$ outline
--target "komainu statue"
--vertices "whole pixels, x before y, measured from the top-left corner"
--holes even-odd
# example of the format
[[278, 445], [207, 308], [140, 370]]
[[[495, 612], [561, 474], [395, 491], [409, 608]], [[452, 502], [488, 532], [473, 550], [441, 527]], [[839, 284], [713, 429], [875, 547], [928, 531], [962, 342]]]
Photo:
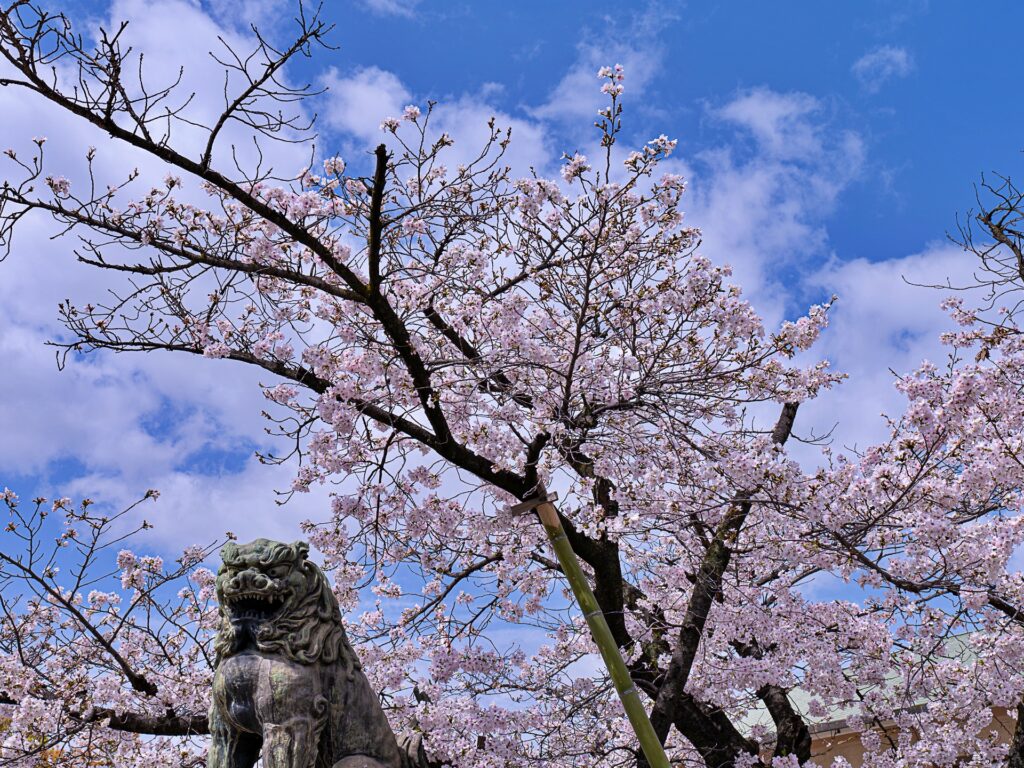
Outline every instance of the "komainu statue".
[[248, 544], [228, 543], [221, 552], [223, 562], [216, 581], [221, 620], [215, 643], [216, 663], [209, 723], [212, 738], [207, 768], [251, 768], [260, 756], [266, 768], [410, 768], [427, 765], [419, 740], [405, 740], [400, 746], [347, 638], [337, 602], [322, 571], [307, 559], [308, 545], [301, 541], [290, 545], [260, 538]]

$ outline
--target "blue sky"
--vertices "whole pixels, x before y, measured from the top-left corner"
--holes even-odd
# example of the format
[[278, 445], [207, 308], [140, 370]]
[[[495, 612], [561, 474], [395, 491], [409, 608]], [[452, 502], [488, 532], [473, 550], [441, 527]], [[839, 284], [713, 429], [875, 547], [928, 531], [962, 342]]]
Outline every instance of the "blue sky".
[[[380, 137], [377, 124], [409, 103], [440, 102], [439, 122], [468, 146], [492, 113], [514, 128], [513, 162], [553, 172], [561, 152], [591, 147], [600, 64], [626, 65], [627, 140], [638, 144], [663, 132], [680, 141], [674, 164], [691, 179], [687, 216], [705, 231], [703, 250], [712, 260], [734, 264], [737, 280], [771, 323], [794, 315], [809, 303], [839, 294], [832, 325], [816, 352], [850, 375], [849, 382], [803, 411], [807, 429], [823, 432], [838, 422], [837, 445], [860, 445], [881, 435], [880, 411], [899, 409], [889, 368], [902, 372], [942, 353], [934, 338], [945, 325], [936, 291], [911, 288], [901, 278], [930, 283], [965, 275], [971, 264], [943, 236], [973, 201], [972, 186], [981, 171], [1020, 172], [1024, 107], [1015, 90], [1020, 57], [1012, 34], [1024, 24], [1024, 6], [993, 2], [984, 15], [969, 2], [760, 3], [462, 2], [369, 0], [327, 4], [337, 50], [322, 52], [289, 74], [331, 87], [315, 104], [322, 126], [321, 146], [358, 162]], [[49, 241], [52, 228], [39, 221], [26, 224], [12, 256], [0, 266], [0, 351], [14, 375], [0, 376], [0, 481], [26, 496], [67, 494], [121, 505], [156, 487], [164, 495], [150, 511], [162, 546], [173, 548], [220, 534], [298, 536], [298, 520], [326, 517], [323, 492], [297, 498], [283, 511], [274, 506], [274, 490], [287, 488], [294, 467], [266, 468], [254, 461], [253, 449], [275, 447], [263, 433], [258, 377], [221, 361], [94, 355], [58, 372], [45, 340], [60, 334], [55, 303], [66, 296], [96, 298], [103, 280], [72, 263], [69, 241]], [[81, 24], [130, 17], [132, 37], [157, 71], [169, 72], [181, 61], [198, 89], [218, 80], [205, 55], [219, 34], [244, 35], [249, 19], [280, 31], [290, 4], [263, 0], [118, 0], [113, 4], [61, 3]], [[103, 140], [62, 115], [0, 89], [0, 145], [27, 148], [33, 135], [48, 135], [57, 161]]]
[[[492, 100], [509, 111], [537, 103], [578, 60], [580, 47], [637, 48], [657, 67], [644, 94], [645, 127], [679, 138], [681, 154], [689, 156], [729, 138], [719, 123], [708, 118], [706, 107], [723, 103], [745, 89], [764, 86], [780, 92], [802, 92], [820, 99], [833, 129], [855, 129], [866, 139], [869, 157], [861, 177], [844, 192], [841, 208], [829, 221], [829, 241], [841, 256], [880, 259], [903, 255], [949, 229], [954, 213], [972, 204], [971, 185], [981, 171], [1019, 169], [1024, 105], [1014, 94], [1021, 54], [1011, 37], [1001, 41], [993, 30], [1014, 30], [1024, 23], [1024, 7], [1008, 2], [991, 4], [985, 12], [969, 2], [762, 3], [483, 2], [423, 2], [415, 4], [373, 2], [362, 8], [339, 4], [333, 13], [339, 50], [327, 58], [339, 68], [377, 66], [397, 73], [412, 92], [436, 98], [478, 90], [486, 83], [500, 84], [503, 91]], [[373, 13], [368, 7], [410, 7], [409, 15]]]

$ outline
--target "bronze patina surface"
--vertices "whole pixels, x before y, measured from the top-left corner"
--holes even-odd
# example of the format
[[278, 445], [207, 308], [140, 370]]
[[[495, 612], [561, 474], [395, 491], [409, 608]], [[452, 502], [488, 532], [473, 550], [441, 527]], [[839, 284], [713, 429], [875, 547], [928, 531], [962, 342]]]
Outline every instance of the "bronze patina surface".
[[215, 645], [217, 655], [210, 715], [211, 741], [208, 768], [249, 768], [261, 757], [266, 768], [405, 768], [425, 762], [418, 740], [407, 740], [403, 749], [398, 742], [346, 636], [337, 602], [322, 571], [308, 559], [308, 544], [301, 542], [287, 544], [260, 538], [247, 544], [228, 543], [221, 552], [223, 562], [216, 581], [221, 620]]

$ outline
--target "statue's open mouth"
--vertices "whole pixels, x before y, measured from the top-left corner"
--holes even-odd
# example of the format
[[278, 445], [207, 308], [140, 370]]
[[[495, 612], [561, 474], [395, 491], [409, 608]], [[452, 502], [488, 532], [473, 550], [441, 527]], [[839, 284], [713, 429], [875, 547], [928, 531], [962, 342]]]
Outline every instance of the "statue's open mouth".
[[284, 606], [286, 594], [282, 593], [248, 592], [225, 596], [225, 600], [231, 616], [234, 620], [257, 621], [266, 621], [272, 619]]

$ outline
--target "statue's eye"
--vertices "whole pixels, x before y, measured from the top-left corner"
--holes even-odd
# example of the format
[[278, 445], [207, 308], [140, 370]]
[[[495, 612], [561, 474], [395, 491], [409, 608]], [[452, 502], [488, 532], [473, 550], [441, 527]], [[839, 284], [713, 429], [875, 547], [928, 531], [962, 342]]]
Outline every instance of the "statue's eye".
[[268, 573], [272, 578], [279, 579], [286, 577], [292, 568], [288, 565], [278, 565], [271, 567], [268, 571]]

